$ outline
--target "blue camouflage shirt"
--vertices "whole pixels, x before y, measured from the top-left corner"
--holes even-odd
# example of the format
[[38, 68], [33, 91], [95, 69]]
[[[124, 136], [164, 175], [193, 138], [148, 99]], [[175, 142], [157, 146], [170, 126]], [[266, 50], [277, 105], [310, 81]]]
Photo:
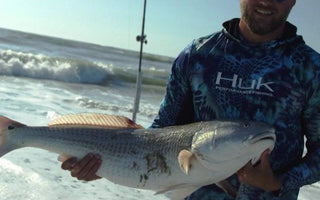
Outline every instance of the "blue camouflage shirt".
[[[278, 197], [271, 193], [263, 191], [253, 187], [239, 183], [235, 174], [227, 180], [238, 189], [238, 195], [236, 199], [241, 200], [283, 199], [288, 200], [297, 199], [299, 188], [304, 185], [311, 184], [320, 180], [320, 55], [310, 47], [305, 44], [302, 37], [297, 35], [295, 26], [287, 22], [285, 30], [281, 38], [260, 45], [250, 43], [240, 36], [238, 27], [239, 19], [234, 19], [224, 23], [222, 31], [195, 40], [183, 50], [174, 62], [168, 83], [165, 97], [162, 102], [159, 112], [152, 126], [154, 128], [180, 124], [218, 119], [245, 119], [265, 122], [275, 127], [277, 139], [274, 149], [270, 155], [271, 167], [281, 180], [283, 185]], [[211, 199], [220, 200], [233, 198], [224, 193], [214, 185], [210, 185], [200, 188], [186, 199]], [[308, 152], [304, 155], [304, 144], [305, 144]]]

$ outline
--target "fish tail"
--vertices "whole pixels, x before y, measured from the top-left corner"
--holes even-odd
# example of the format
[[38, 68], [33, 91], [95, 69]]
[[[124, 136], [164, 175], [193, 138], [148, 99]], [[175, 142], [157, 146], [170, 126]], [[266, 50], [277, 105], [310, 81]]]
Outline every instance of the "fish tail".
[[14, 145], [12, 145], [8, 136], [8, 134], [11, 132], [9, 131], [14, 131], [14, 128], [18, 127], [25, 126], [25, 125], [10, 119], [0, 115], [0, 157], [13, 150], [14, 148], [15, 150]]

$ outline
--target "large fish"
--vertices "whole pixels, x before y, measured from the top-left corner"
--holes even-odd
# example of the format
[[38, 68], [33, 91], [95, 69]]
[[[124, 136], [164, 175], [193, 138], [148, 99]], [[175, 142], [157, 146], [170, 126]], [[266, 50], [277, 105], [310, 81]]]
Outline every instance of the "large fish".
[[274, 128], [261, 122], [243, 121], [215, 121], [201, 122], [185, 125], [153, 129], [145, 129], [124, 117], [95, 114], [76, 114], [61, 117], [51, 122], [49, 126], [39, 127], [30, 127], [4, 117], [0, 116], [0, 156], [18, 148], [31, 147], [39, 148], [55, 152], [61, 155], [74, 156], [80, 158], [90, 152], [100, 154], [103, 162], [97, 174], [115, 183], [129, 187], [156, 191], [156, 194], [164, 193], [170, 194], [172, 199], [181, 199], [190, 194], [197, 189], [204, 185], [221, 182], [224, 188], [228, 190], [228, 184], [224, 180], [233, 174], [250, 161], [254, 163], [258, 161], [262, 153], [267, 149], [273, 149], [275, 140]]

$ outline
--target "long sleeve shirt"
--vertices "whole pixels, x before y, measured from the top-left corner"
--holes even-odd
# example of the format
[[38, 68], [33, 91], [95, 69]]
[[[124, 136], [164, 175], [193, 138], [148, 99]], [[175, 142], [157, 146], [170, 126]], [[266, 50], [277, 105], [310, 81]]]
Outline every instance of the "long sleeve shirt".
[[[287, 22], [282, 38], [262, 44], [252, 44], [242, 38], [238, 28], [239, 19], [234, 19], [223, 23], [223, 30], [195, 40], [183, 50], [174, 62], [167, 86], [166, 94], [162, 102], [158, 115], [152, 124], [152, 128], [202, 121], [221, 119], [244, 119], [260, 121], [270, 124], [275, 128], [277, 137], [275, 147], [269, 157], [272, 169], [282, 182], [282, 186], [279, 197], [275, 197], [272, 193], [265, 192], [253, 187], [241, 184], [236, 180], [236, 176], [231, 177], [229, 181], [239, 189], [237, 199], [284, 199], [289, 200], [297, 199], [299, 188], [304, 185], [311, 184], [320, 180], [320, 55], [306, 44], [301, 36], [297, 35], [295, 26]], [[201, 193], [201, 189], [190, 196], [189, 199], [204, 199], [215, 196], [217, 189], [212, 188]], [[231, 199], [220, 194], [216, 199]], [[304, 156], [304, 145], [306, 145], [307, 152]]]

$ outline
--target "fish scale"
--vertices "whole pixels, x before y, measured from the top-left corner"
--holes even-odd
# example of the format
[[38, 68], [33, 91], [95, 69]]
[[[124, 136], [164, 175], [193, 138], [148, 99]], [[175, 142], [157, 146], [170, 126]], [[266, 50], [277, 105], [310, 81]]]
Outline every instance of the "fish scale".
[[[17, 142], [16, 146], [22, 147], [29, 146], [44, 148], [57, 153], [71, 155], [78, 157], [83, 157], [88, 152], [96, 153], [102, 155], [103, 164], [97, 174], [101, 176], [108, 176], [109, 179], [113, 179], [109, 174], [116, 174], [114, 179], [118, 179], [123, 173], [130, 177], [134, 176], [140, 178], [140, 176], [146, 176], [151, 179], [152, 175], [161, 172], [163, 170], [154, 170], [153, 168], [158, 169], [156, 165], [159, 158], [152, 160], [155, 156], [163, 155], [172, 156], [174, 159], [163, 158], [163, 162], [166, 162], [165, 159], [174, 164], [179, 168], [176, 158], [180, 149], [191, 148], [192, 135], [183, 133], [177, 134], [175, 129], [162, 130], [160, 131], [156, 130], [152, 131], [144, 129], [125, 129], [114, 131], [115, 130], [88, 128], [87, 129], [68, 127], [64, 128], [60, 127], [21, 127], [11, 135], [12, 139]], [[136, 164], [136, 168], [141, 170], [134, 172], [128, 167], [133, 166], [134, 161]], [[23, 143], [18, 139], [24, 136]], [[142, 187], [148, 188], [147, 182]], [[124, 180], [121, 184], [125, 184], [128, 180]], [[117, 166], [111, 165], [118, 162]], [[168, 155], [168, 151], [173, 153]], [[165, 130], [165, 134], [161, 133]], [[127, 157], [129, 159], [123, 159]]]

